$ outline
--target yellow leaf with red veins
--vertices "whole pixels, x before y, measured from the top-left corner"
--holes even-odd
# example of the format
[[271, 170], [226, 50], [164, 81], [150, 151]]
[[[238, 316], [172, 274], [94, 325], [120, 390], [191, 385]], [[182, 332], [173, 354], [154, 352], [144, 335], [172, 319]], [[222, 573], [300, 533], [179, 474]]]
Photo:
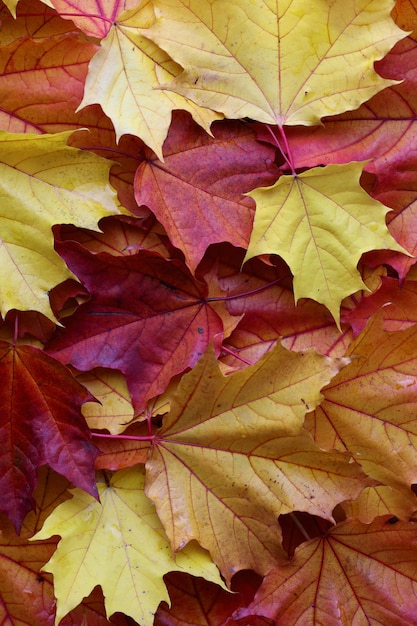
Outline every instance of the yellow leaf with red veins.
[[[17, 535], [4, 515], [0, 515], [0, 623], [5, 626], [52, 626], [56, 605], [52, 577], [48, 574], [42, 573], [41, 568], [52, 556], [56, 548], [57, 538], [55, 537], [31, 544], [29, 538], [40, 529], [45, 520], [58, 505], [70, 497], [67, 490], [69, 484], [66, 479], [45, 466], [39, 469], [39, 482], [33, 495], [36, 501], [36, 511], [31, 511], [25, 518], [20, 536]], [[93, 592], [89, 599], [85, 601], [61, 622], [62, 626], [111, 626], [105, 617], [104, 606], [98, 594]]]
[[217, 569], [206, 552], [194, 543], [174, 557], [169, 543], [152, 503], [143, 492], [144, 471], [137, 466], [118, 471], [108, 482], [99, 483], [100, 503], [79, 489], [70, 490], [74, 497], [55, 508], [33, 540], [45, 539], [54, 535], [61, 535], [61, 540], [53, 556], [42, 569], [54, 574], [54, 588], [57, 601], [56, 624], [99, 584], [103, 589], [107, 617], [119, 611], [130, 616], [142, 626], [153, 626], [154, 615], [161, 601], [170, 602], [163, 577], [168, 571], [183, 571], [206, 579], [225, 588]]
[[356, 500], [343, 503], [343, 510], [347, 517], [356, 518], [364, 523], [371, 523], [375, 517], [394, 513], [398, 518], [404, 520], [409, 520], [417, 510], [417, 499], [415, 494], [410, 489], [408, 492], [390, 487], [385, 485], [378, 485], [374, 487], [366, 487]]
[[335, 452], [324, 452], [317, 448], [302, 426], [305, 413], [321, 402], [320, 388], [347, 362], [343, 359], [333, 359], [313, 353], [291, 353], [278, 345], [255, 365], [225, 377], [220, 372], [212, 351], [206, 353], [190, 373], [184, 376], [171, 403], [171, 411], [157, 435], [147, 467], [147, 493], [154, 502], [174, 549], [179, 549], [194, 538], [209, 551], [227, 581], [239, 569], [252, 569], [265, 574], [281, 553], [277, 516], [295, 510], [302, 510], [332, 520], [332, 510], [339, 501], [355, 498], [365, 485], [364, 476], [346, 455]]
[[381, 78], [374, 70], [374, 62], [387, 54], [395, 43], [407, 35], [395, 25], [389, 13], [395, 4], [390, 0], [357, 0], [351, 3], [344, 0], [288, 0], [279, 3], [268, 0], [230, 0], [223, 2], [208, 0], [154, 0], [157, 19], [147, 34], [185, 70], [164, 87], [189, 98], [200, 105], [223, 113], [230, 118], [250, 117], [264, 123], [284, 125], [315, 125], [323, 116], [333, 115], [356, 108], [382, 89], [396, 82]]
[[143, 36], [141, 31], [149, 26], [155, 18], [150, 0], [143, 2], [138, 8], [124, 12], [110, 30], [106, 38], [102, 40], [100, 49], [90, 62], [83, 100], [79, 108], [98, 102], [113, 122], [117, 137], [127, 133], [137, 135], [155, 152], [158, 157], [162, 159], [162, 145], [167, 135], [173, 110], [182, 109], [190, 112], [195, 121], [208, 132], [213, 121], [222, 117], [220, 114], [204, 109], [179, 95], [159, 90], [160, 85], [180, 74], [181, 68], [169, 56], [149, 39]]
[[94, 230], [99, 230], [97, 223], [102, 217], [120, 213], [115, 193], [108, 183], [109, 171], [112, 163], [93, 154], [67, 146], [68, 132], [46, 135], [15, 134], [0, 132], [0, 175], [2, 200], [0, 210], [0, 311], [3, 316], [11, 309], [38, 311], [55, 321], [49, 302], [48, 292], [57, 284], [73, 275], [54, 249], [54, 241], [51, 227], [56, 224], [69, 223]]
[[111, 434], [116, 435], [122, 433], [134, 417], [134, 413], [130, 396], [124, 376], [119, 371], [115, 370], [96, 369], [90, 372], [82, 373], [77, 376], [77, 380], [87, 388], [99, 402], [88, 402], [83, 405], [82, 412], [90, 429], [107, 429]]
[[378, 249], [393, 249], [408, 254], [391, 236], [385, 224], [385, 215], [390, 209], [369, 196], [360, 186], [359, 181], [363, 166], [362, 162], [311, 169], [295, 176], [281, 176], [273, 186], [255, 189], [248, 194], [255, 200], [257, 205], [253, 229], [245, 261], [257, 255], [268, 254], [279, 254], [288, 264], [294, 276], [294, 295], [296, 302], [301, 298], [310, 298], [325, 305], [339, 324], [340, 304], [344, 298], [361, 289], [366, 288], [356, 267], [363, 252]]
[[[417, 501], [411, 494], [411, 485], [417, 482], [417, 428], [416, 413], [417, 391], [417, 325], [401, 331], [389, 332], [383, 331], [381, 319], [374, 318], [350, 346], [348, 352], [352, 362], [339, 373], [323, 391], [324, 401], [306, 420], [306, 426], [314, 435], [315, 442], [322, 448], [348, 450], [369, 476], [391, 489], [394, 493], [389, 505], [393, 514], [397, 514], [395, 503], [399, 499], [396, 490], [405, 495], [404, 506], [409, 506], [410, 499]], [[397, 513], [403, 516], [403, 505]]]
[[304, 625], [361, 626], [367, 624], [383, 624], [387, 626], [411, 626], [416, 623], [417, 605], [417, 577], [416, 524], [411, 522], [401, 522], [391, 516], [377, 518], [368, 526], [352, 520], [342, 523], [299, 547], [290, 563], [278, 566], [267, 574], [251, 605], [235, 612], [233, 622], [238, 626], [247, 626], [251, 615], [268, 617], [277, 625]]

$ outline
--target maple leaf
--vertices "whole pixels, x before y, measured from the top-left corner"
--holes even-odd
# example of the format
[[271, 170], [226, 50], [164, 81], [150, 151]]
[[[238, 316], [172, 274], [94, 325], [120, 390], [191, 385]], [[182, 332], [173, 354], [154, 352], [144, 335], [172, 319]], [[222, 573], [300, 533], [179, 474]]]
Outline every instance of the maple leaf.
[[150, 156], [139, 165], [135, 177], [135, 196], [138, 203], [148, 206], [164, 226], [173, 244], [184, 252], [187, 264], [193, 272], [210, 244], [227, 241], [238, 247], [247, 248], [253, 221], [253, 201], [241, 195], [255, 186], [272, 184], [278, 176], [278, 170], [274, 163], [274, 150], [256, 141], [252, 130], [246, 125], [234, 122], [218, 123], [213, 127], [214, 139], [196, 127], [188, 114], [176, 114], [164, 147], [164, 163]]
[[198, 123], [208, 132], [212, 122], [222, 117], [219, 113], [211, 112], [176, 94], [169, 94], [157, 88], [163, 83], [180, 73], [181, 69], [167, 54], [142, 34], [142, 30], [147, 28], [154, 20], [152, 4], [147, 0], [138, 7], [122, 13], [118, 19], [110, 29], [106, 38], [102, 40], [100, 49], [91, 60], [85, 86], [84, 98], [79, 108], [98, 103], [113, 122], [116, 132], [117, 138], [126, 133], [137, 135], [162, 159], [162, 145], [167, 135], [173, 109], [181, 109], [190, 112], [194, 119]]
[[13, 522], [16, 529], [20, 528], [24, 516], [32, 507], [33, 502], [31, 494], [36, 484], [36, 468], [46, 463], [81, 488], [96, 496], [94, 469], [94, 458], [98, 453], [90, 441], [90, 433], [80, 411], [82, 403], [94, 400], [90, 393], [75, 380], [68, 369], [39, 349], [29, 346], [15, 346], [0, 340], [0, 367], [2, 382], [0, 393], [0, 421], [2, 448], [0, 471], [0, 487], [3, 495], [0, 506]]
[[66, 33], [73, 32], [74, 28], [72, 24], [62, 19], [57, 15], [51, 12], [52, 5], [46, 0], [19, 0], [17, 4], [17, 10], [13, 14], [3, 6], [0, 7], [1, 22], [0, 37], [0, 45], [4, 46], [19, 38], [28, 36], [37, 39], [52, 37]]
[[120, 372], [112, 370], [97, 370], [77, 376], [77, 380], [87, 388], [90, 392], [98, 401], [98, 403], [89, 403], [84, 406], [82, 411], [90, 429], [106, 429], [112, 434], [118, 434], [124, 431], [129, 423], [133, 420], [134, 415], [130, 397], [124, 377]]
[[320, 401], [320, 389], [344, 363], [313, 353], [290, 353], [278, 344], [274, 350], [264, 356], [258, 364], [226, 377], [221, 374], [212, 352], [208, 351], [192, 371], [183, 377], [171, 403], [171, 410], [162, 428], [156, 435], [151, 455], [147, 463], [147, 493], [154, 502], [174, 549], [179, 549], [193, 538], [209, 551], [227, 581], [239, 569], [252, 569], [264, 574], [280, 554], [279, 533], [276, 521], [278, 515], [295, 509], [308, 511], [329, 518], [337, 502], [349, 498], [348, 493], [357, 495], [364, 486], [360, 472], [345, 456], [334, 453], [324, 453], [314, 446], [302, 427], [304, 414]]
[[[82, 98], [84, 82], [90, 60], [97, 48], [95, 44], [79, 40], [75, 34], [67, 34], [56, 37], [44, 37], [38, 41], [26, 36], [13, 41], [7, 46], [0, 47], [0, 96], [3, 104], [0, 119], [0, 128], [12, 132], [34, 133], [66, 131], [70, 128], [76, 129], [86, 125], [85, 116], [74, 113]], [[56, 87], [60, 92], [60, 102], [56, 103]]]
[[120, 218], [116, 217], [104, 218], [100, 223], [101, 233], [68, 225], [54, 229], [55, 241], [59, 251], [60, 243], [66, 241], [77, 241], [85, 248], [95, 254], [105, 252], [117, 256], [130, 256], [135, 254], [140, 250], [147, 250], [158, 254], [164, 257], [168, 257], [169, 253], [161, 235], [151, 230], [146, 230], [138, 226], [137, 219], [126, 217]]
[[[417, 160], [414, 148], [417, 112], [416, 101], [417, 76], [415, 70], [417, 59], [417, 42], [409, 38], [398, 44], [392, 52], [378, 65], [379, 71], [394, 78], [404, 79], [401, 84], [390, 87], [370, 100], [356, 111], [323, 120], [323, 126], [309, 131], [305, 129], [289, 129], [287, 136], [293, 160], [297, 168], [311, 167], [319, 164], [344, 163], [354, 160], [369, 159], [364, 171], [374, 174], [376, 178], [372, 187], [372, 196], [393, 209], [388, 215], [389, 230], [398, 242], [411, 253], [416, 254], [416, 168]], [[389, 264], [397, 270], [403, 279], [414, 260], [395, 253], [383, 252], [383, 262]], [[271, 140], [271, 134], [264, 131], [259, 133], [259, 137], [266, 141]]]
[[4, 0], [4, 3], [7, 7], [13, 16], [14, 17], [16, 17], [16, 10], [17, 4], [19, 0]]
[[349, 520], [333, 528], [324, 536], [308, 541], [297, 550], [294, 558], [289, 564], [276, 566], [266, 577], [253, 602], [246, 609], [238, 609], [234, 615], [234, 623], [247, 624], [247, 616], [255, 615], [271, 618], [277, 623], [294, 624], [298, 623], [343, 625], [356, 623], [405, 624], [413, 625], [417, 609], [417, 552], [410, 549], [416, 530], [415, 523], [400, 522], [393, 517], [377, 518], [369, 527], [355, 520]]
[[[338, 374], [323, 392], [325, 399], [315, 412], [307, 417], [306, 425], [314, 435], [315, 442], [322, 448], [348, 450], [362, 466], [367, 474], [386, 486], [403, 493], [409, 501], [411, 483], [417, 483], [415, 459], [417, 443], [415, 420], [416, 382], [415, 378], [417, 329], [416, 325], [401, 331], [383, 332], [381, 319], [376, 316], [350, 346], [347, 355], [353, 357], [351, 363]], [[391, 513], [395, 514], [394, 502], [391, 503]]]
[[229, 262], [231, 256], [230, 251], [227, 256], [228, 265], [219, 262], [219, 282], [227, 295], [226, 306], [230, 314], [242, 317], [236, 328], [223, 344], [224, 348], [231, 348], [231, 352], [224, 357], [223, 361], [242, 367], [242, 360], [250, 365], [254, 363], [281, 338], [282, 346], [295, 351], [313, 349], [323, 354], [334, 357], [344, 356], [348, 346], [353, 338], [349, 327], [342, 334], [324, 306], [305, 298], [295, 305], [288, 267], [277, 257], [273, 260], [278, 264], [270, 267], [256, 258], [248, 261], [241, 270], [243, 254], [238, 255], [233, 264]]
[[[53, 535], [62, 536], [56, 551], [42, 570], [53, 573], [55, 593], [57, 600], [56, 623], [75, 606], [98, 584], [102, 587], [105, 598], [106, 614], [110, 616], [117, 611], [127, 614], [144, 626], [152, 626], [155, 612], [161, 600], [170, 602], [162, 576], [172, 570], [187, 572], [224, 586], [218, 572], [205, 551], [195, 544], [188, 546], [174, 558], [170, 546], [152, 503], [144, 494], [144, 473], [139, 467], [122, 470], [115, 474], [107, 484], [99, 483], [100, 503], [78, 489], [70, 490], [74, 498], [58, 506], [48, 518], [42, 528], [31, 540], [45, 539]], [[109, 570], [109, 557], [113, 566]]]
[[343, 298], [363, 288], [364, 284], [356, 267], [361, 255], [367, 250], [388, 248], [407, 253], [393, 238], [386, 227], [384, 218], [389, 209], [366, 194], [359, 184], [363, 163], [352, 163], [344, 165], [330, 165], [324, 168], [314, 168], [296, 176], [282, 176], [274, 186], [254, 190], [247, 194], [255, 199], [257, 205], [253, 230], [245, 261], [257, 255], [272, 253], [279, 254], [288, 264], [294, 276], [294, 293], [295, 301], [306, 296], [326, 305], [338, 324], [340, 304]]
[[205, 299], [207, 292], [206, 285], [195, 280], [181, 263], [167, 260], [155, 254], [146, 251], [127, 257], [116, 257], [104, 253], [92, 255], [76, 244], [61, 252], [71, 268], [87, 287], [92, 296], [90, 301], [80, 306], [76, 313], [65, 320], [66, 328], [57, 331], [48, 346], [48, 351], [57, 358], [83, 371], [98, 367], [107, 367], [121, 370], [125, 375], [136, 415], [145, 409], [147, 400], [163, 392], [172, 377], [195, 365], [210, 342], [214, 342], [218, 351], [223, 329], [220, 317]]
[[410, 490], [408, 493], [404, 490], [393, 489], [391, 486], [381, 485], [367, 487], [363, 490], [357, 499], [352, 501], [344, 502], [342, 506], [343, 510], [347, 517], [356, 518], [363, 523], [370, 524], [376, 517], [386, 515], [392, 515], [393, 510], [399, 519], [408, 521], [412, 519], [417, 509], [417, 500], [415, 494]]
[[138, 0], [105, 0], [105, 3], [101, 0], [50, 0], [51, 5], [66, 19], [71, 19], [77, 27], [87, 35], [93, 37], [100, 39], [107, 35], [112, 25], [123, 11], [138, 6]]
[[[51, 626], [55, 609], [56, 601], [54, 595], [52, 578], [49, 574], [41, 573], [41, 568], [51, 557], [56, 549], [57, 539], [53, 538], [40, 541], [35, 544], [29, 543], [29, 538], [42, 527], [43, 523], [57, 505], [69, 498], [67, 490], [68, 481], [48, 468], [44, 467], [39, 469], [39, 481], [34, 493], [36, 504], [36, 511], [31, 511], [25, 518], [20, 536], [17, 536], [9, 522], [0, 516], [1, 529], [0, 538], [0, 618], [4, 623], [13, 626]], [[106, 618], [103, 604], [97, 592], [61, 621], [61, 626], [78, 626], [87, 622], [89, 626], [111, 626]], [[117, 622], [117, 626], [128, 626], [124, 621]]]
[[[331, 3], [297, 0], [274, 6], [264, 1], [254, 3], [247, 0], [230, 0], [225, 3], [214, 3], [207, 0], [154, 0], [157, 19], [145, 33], [186, 70], [163, 87], [183, 95], [230, 118], [248, 117], [262, 122], [283, 125], [316, 125], [321, 117], [356, 108], [380, 90], [394, 82], [383, 79], [374, 72], [373, 63], [387, 54], [395, 43], [406, 36], [390, 18], [391, 0], [361, 0], [353, 5], [342, 0], [335, 0]], [[247, 43], [256, 41], [256, 46]]]
[[416, 324], [417, 320], [416, 314], [417, 310], [417, 283], [413, 280], [407, 280], [401, 283], [396, 279], [388, 277], [383, 277], [381, 286], [378, 290], [364, 298], [359, 302], [355, 308], [343, 315], [343, 320], [351, 325], [356, 336], [363, 331], [371, 317], [379, 312], [381, 317], [384, 321], [384, 329], [390, 331], [400, 330], [408, 328]]
[[165, 578], [171, 601], [171, 607], [169, 608], [161, 604], [155, 616], [154, 626], [211, 626], [215, 624], [222, 625], [237, 607], [246, 606], [252, 599], [254, 594], [260, 583], [260, 579], [252, 572], [242, 572], [234, 577], [232, 583], [233, 594], [228, 593], [217, 585], [201, 578], [195, 578], [187, 574], [174, 572], [167, 574]]
[[36, 310], [55, 321], [49, 302], [48, 293], [50, 289], [72, 275], [54, 249], [51, 228], [53, 224], [69, 222], [92, 229], [98, 229], [97, 221], [102, 217], [120, 212], [115, 196], [108, 183], [109, 162], [94, 155], [66, 146], [70, 132], [51, 135], [24, 135], [2, 132], [0, 136], [1, 153], [0, 160], [0, 171], [2, 183], [2, 208], [0, 216], [0, 265], [1, 269], [0, 312], [4, 315], [9, 309]]

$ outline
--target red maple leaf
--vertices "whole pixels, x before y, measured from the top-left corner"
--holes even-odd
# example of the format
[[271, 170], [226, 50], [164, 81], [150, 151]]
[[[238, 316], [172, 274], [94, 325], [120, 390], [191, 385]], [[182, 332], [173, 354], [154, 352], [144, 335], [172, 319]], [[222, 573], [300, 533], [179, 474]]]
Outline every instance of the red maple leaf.
[[163, 392], [172, 377], [194, 366], [207, 347], [212, 341], [219, 352], [223, 327], [220, 317], [206, 300], [207, 290], [205, 283], [198, 283], [181, 262], [167, 260], [156, 254], [146, 251], [127, 257], [115, 257], [104, 253], [92, 255], [75, 243], [66, 245], [61, 253], [74, 273], [81, 278], [91, 294], [91, 300], [81, 306], [72, 317], [65, 321], [66, 328], [58, 331], [48, 346], [48, 351], [63, 362], [70, 363], [82, 372], [97, 367], [107, 367], [120, 370], [125, 375], [135, 410], [139, 414], [145, 407], [147, 400]]
[[44, 352], [32, 346], [16, 346], [0, 340], [0, 375], [2, 382], [0, 389], [0, 490], [2, 495], [0, 506], [18, 531], [26, 514], [33, 506], [32, 493], [36, 485], [36, 468], [47, 464], [76, 485], [96, 497], [97, 491], [95, 482], [94, 463], [97, 452], [90, 440], [90, 432], [80, 410], [82, 403], [94, 400], [93, 396], [75, 379], [67, 368]]

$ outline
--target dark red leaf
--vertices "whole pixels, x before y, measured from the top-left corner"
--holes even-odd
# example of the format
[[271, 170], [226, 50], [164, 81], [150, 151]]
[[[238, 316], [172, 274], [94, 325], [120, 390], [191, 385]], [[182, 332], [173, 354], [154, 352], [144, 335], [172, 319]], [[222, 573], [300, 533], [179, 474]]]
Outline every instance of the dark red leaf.
[[75, 243], [66, 247], [61, 252], [70, 268], [84, 283], [91, 294], [91, 300], [81, 306], [72, 317], [65, 320], [66, 329], [58, 329], [48, 346], [48, 351], [57, 358], [85, 372], [97, 366], [118, 369], [125, 375], [136, 414], [145, 410], [147, 400], [163, 392], [172, 377], [195, 365], [209, 344], [213, 341], [218, 353], [222, 336], [222, 323], [217, 313], [205, 300], [207, 293], [206, 285], [195, 280], [182, 263], [165, 259], [157, 255], [146, 251], [127, 257], [115, 257], [104, 253], [92, 255]]
[[97, 452], [90, 440], [90, 433], [80, 410], [81, 404], [94, 399], [88, 391], [77, 382], [66, 367], [42, 351], [31, 346], [14, 346], [4, 341], [0, 341], [0, 438], [0, 510], [4, 511], [19, 531], [25, 514], [33, 507], [32, 493], [36, 485], [36, 467], [47, 464], [76, 485], [96, 497], [97, 493], [95, 481], [94, 462]]

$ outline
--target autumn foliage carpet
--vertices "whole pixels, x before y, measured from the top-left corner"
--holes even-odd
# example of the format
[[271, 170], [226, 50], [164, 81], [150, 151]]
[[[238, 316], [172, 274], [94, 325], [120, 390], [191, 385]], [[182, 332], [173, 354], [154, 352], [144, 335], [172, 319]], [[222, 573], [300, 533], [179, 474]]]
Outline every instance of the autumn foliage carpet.
[[0, 626], [255, 626], [416, 626], [417, 611], [417, 0], [93, 0], [2, 0], [0, 8]]

